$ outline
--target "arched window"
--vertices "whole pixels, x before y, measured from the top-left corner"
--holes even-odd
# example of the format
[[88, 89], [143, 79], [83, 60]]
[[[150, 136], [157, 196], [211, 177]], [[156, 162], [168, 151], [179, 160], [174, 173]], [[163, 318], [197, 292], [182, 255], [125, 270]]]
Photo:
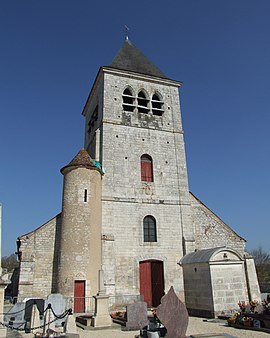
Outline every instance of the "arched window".
[[138, 112], [143, 113], [148, 113], [149, 109], [149, 100], [147, 98], [145, 92], [141, 90], [138, 94], [138, 95], [137, 99], [138, 103], [137, 109], [138, 107]]
[[151, 156], [145, 154], [141, 156], [141, 180], [145, 182], [153, 182], [153, 165]]
[[163, 106], [164, 102], [163, 102], [160, 97], [156, 92], [152, 97], [151, 106], [152, 104], [152, 111], [153, 115], [155, 115], [162, 116], [162, 115], [164, 111]]
[[123, 107], [124, 111], [133, 112], [135, 108], [134, 102], [135, 100], [135, 98], [132, 93], [130, 88], [126, 88], [123, 93], [122, 97], [123, 101]]
[[144, 242], [157, 242], [156, 222], [155, 218], [152, 216], [146, 216], [143, 221], [143, 228], [144, 238]]

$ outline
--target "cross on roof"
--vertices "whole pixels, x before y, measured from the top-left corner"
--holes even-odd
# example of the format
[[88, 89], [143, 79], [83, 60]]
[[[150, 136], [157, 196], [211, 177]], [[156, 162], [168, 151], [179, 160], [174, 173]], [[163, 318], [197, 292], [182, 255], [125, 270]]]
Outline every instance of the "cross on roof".
[[125, 27], [125, 39], [126, 41], [129, 40], [128, 34], [129, 36], [129, 30], [130, 30], [128, 26], [127, 25], [123, 26]]

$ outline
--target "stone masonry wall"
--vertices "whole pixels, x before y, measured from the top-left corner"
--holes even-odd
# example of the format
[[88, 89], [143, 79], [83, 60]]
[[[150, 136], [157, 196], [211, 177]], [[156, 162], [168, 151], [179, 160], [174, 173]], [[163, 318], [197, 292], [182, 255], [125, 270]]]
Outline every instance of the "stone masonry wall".
[[[103, 265], [105, 272], [104, 278], [108, 293], [115, 292], [116, 295], [122, 294], [127, 295], [134, 294], [139, 294], [140, 289], [139, 280], [139, 262], [150, 259], [164, 261], [165, 292], [173, 285], [176, 292], [183, 291], [182, 270], [177, 263], [182, 253], [181, 241], [180, 216], [179, 206], [172, 205], [149, 204], [112, 202], [104, 201], [102, 207], [108, 211], [104, 217], [103, 222], [104, 226], [103, 228], [104, 234], [112, 234], [108, 240], [104, 240], [103, 253]], [[156, 218], [157, 226], [157, 242], [143, 242], [143, 218], [150, 214]]]
[[34, 231], [20, 237], [19, 237], [21, 244], [19, 250], [21, 253], [20, 272], [19, 283], [19, 292], [18, 296], [20, 299], [31, 296], [32, 297], [45, 297], [52, 292], [52, 283], [54, 271], [53, 268], [55, 258], [55, 254], [54, 250], [55, 246], [55, 236], [57, 225], [60, 221], [60, 215], [58, 215]]
[[222, 312], [229, 313], [238, 310], [238, 301], [248, 301], [248, 296], [243, 262], [240, 261], [239, 263], [230, 263], [226, 264], [210, 265], [212, 279], [213, 297], [215, 313], [216, 316], [221, 314]]
[[214, 311], [213, 296], [211, 276], [208, 263], [201, 264], [193, 263], [195, 264], [190, 264], [184, 267], [184, 278], [185, 296], [186, 306], [189, 311], [190, 315], [199, 315], [209, 317], [213, 316]]
[[196, 249], [198, 250], [217, 247], [224, 246], [230, 247], [237, 251], [241, 254], [244, 254], [245, 244], [245, 240], [238, 235], [226, 224], [216, 215], [208, 208], [198, 199], [192, 194], [190, 194], [190, 199], [192, 208], [192, 212], [193, 226], [195, 230], [196, 245]]
[[[166, 83], [153, 79], [128, 76], [117, 74], [106, 73], [104, 83], [104, 99], [101, 142], [102, 166], [105, 173], [102, 184], [102, 233], [104, 237], [103, 246], [103, 264], [105, 284], [109, 293], [121, 294], [138, 294], [140, 290], [139, 279], [139, 261], [154, 259], [162, 261], [164, 266], [165, 292], [173, 285], [177, 294], [183, 292], [182, 269], [176, 264], [183, 255], [182, 238], [186, 236], [192, 241], [193, 235], [189, 207], [189, 196], [184, 145], [178, 88], [176, 84]], [[132, 112], [125, 112], [122, 107], [122, 94], [127, 85], [137, 95], [140, 90], [144, 89], [149, 97], [150, 101], [153, 94], [158, 91], [164, 102], [164, 111], [163, 116], [154, 116], [150, 111], [146, 114], [137, 112], [137, 108]], [[143, 220], [146, 215], [151, 215], [156, 219], [157, 229], [157, 242], [143, 242]], [[141, 182], [140, 158], [144, 153], [152, 156], [153, 164], [154, 182]]]

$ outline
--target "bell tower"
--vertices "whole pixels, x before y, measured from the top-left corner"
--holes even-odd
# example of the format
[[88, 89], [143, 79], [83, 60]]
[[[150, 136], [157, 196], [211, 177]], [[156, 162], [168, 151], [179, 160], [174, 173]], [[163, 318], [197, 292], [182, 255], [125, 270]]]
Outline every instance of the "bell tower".
[[100, 68], [83, 111], [85, 118], [85, 148], [91, 156], [101, 163], [105, 175], [102, 180], [102, 218], [104, 283], [110, 294], [126, 293], [140, 294], [141, 286], [139, 266], [140, 262], [154, 260], [162, 263], [164, 267], [164, 287], [166, 291], [173, 284], [176, 291], [182, 292], [183, 284], [181, 273], [176, 263], [178, 258], [189, 252], [193, 251], [194, 237], [191, 219], [187, 171], [180, 107], [179, 90], [181, 82], [170, 79], [146, 58], [127, 38], [110, 66]]

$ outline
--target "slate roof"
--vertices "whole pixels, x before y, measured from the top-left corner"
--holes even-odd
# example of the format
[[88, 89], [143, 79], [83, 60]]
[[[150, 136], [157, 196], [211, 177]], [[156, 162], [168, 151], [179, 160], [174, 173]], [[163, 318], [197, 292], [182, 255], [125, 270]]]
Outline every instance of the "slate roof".
[[114, 58], [112, 62], [109, 67], [119, 69], [143, 74], [167, 79], [168, 77], [162, 72], [140, 51], [127, 39]]
[[64, 173], [64, 172], [68, 167], [70, 170], [75, 169], [81, 167], [99, 171], [102, 172], [101, 168], [96, 165], [94, 160], [91, 159], [91, 158], [85, 149], [81, 149], [78, 153], [72, 160], [69, 164], [65, 166], [60, 170], [63, 175]]

